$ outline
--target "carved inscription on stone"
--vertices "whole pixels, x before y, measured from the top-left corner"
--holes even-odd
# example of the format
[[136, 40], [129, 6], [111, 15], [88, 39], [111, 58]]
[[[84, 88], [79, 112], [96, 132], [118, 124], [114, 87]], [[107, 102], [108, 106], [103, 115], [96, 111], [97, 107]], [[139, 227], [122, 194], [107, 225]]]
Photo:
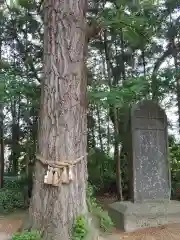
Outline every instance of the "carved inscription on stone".
[[149, 130], [136, 130], [135, 135], [136, 140], [135, 143], [135, 149], [136, 147], [135, 156], [136, 160], [135, 167], [136, 174], [137, 198], [140, 199], [160, 199], [169, 198], [169, 186], [168, 177], [169, 173], [168, 166], [166, 162], [167, 161], [166, 154], [167, 154], [166, 150], [162, 144], [163, 139], [164, 135], [163, 131]]
[[154, 103], [150, 101], [145, 101], [135, 106], [132, 110], [131, 115], [132, 119], [131, 120], [132, 124], [131, 125], [132, 147], [132, 151], [131, 158], [133, 170], [133, 175], [131, 179], [133, 201], [156, 200], [170, 199], [170, 183], [169, 168], [167, 146], [167, 123], [166, 116], [164, 112], [159, 106]]

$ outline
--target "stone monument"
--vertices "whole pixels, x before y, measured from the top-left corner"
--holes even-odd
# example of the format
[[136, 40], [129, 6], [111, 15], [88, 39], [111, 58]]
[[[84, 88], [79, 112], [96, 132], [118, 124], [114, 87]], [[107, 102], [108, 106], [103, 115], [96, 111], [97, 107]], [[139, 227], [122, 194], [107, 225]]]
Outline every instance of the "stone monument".
[[180, 202], [170, 200], [171, 192], [170, 167], [169, 165], [168, 148], [167, 118], [163, 109], [158, 105], [152, 101], [148, 100], [145, 100], [135, 105], [130, 109], [129, 118], [129, 126], [127, 127], [126, 138], [125, 144], [129, 147], [127, 152], [129, 167], [129, 188], [131, 201], [119, 202], [115, 202], [109, 206], [109, 213], [115, 223], [115, 226], [126, 231], [133, 231], [142, 228], [156, 226], [171, 223], [180, 223]]

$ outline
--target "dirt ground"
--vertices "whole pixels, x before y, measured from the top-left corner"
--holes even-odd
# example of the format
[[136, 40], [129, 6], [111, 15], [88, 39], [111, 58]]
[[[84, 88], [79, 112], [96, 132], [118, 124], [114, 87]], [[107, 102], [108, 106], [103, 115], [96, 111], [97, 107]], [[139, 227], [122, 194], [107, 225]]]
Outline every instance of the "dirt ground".
[[11, 215], [0, 216], [0, 240], [9, 240], [13, 233], [17, 232], [22, 225], [23, 221], [24, 220], [27, 213], [28, 212], [17, 212], [19, 213], [9, 214]]
[[[159, 227], [149, 228], [130, 233], [125, 233], [119, 230], [115, 229], [113, 230], [113, 234], [110, 236], [109, 236], [108, 240], [180, 240], [180, 224], [170, 224], [168, 225], [161, 226]], [[111, 196], [105, 195], [107, 196], [99, 197], [97, 199], [98, 203], [105, 209], [107, 209], [107, 206], [117, 200], [115, 196]]]
[[[172, 224], [168, 225], [162, 226], [155, 228], [151, 228], [145, 229], [137, 232], [126, 234], [128, 233], [123, 233], [119, 235], [120, 237], [119, 239], [128, 240], [172, 240], [180, 240], [180, 224]], [[118, 240], [118, 237], [117, 239]]]
[[[169, 225], [162, 226], [155, 228], [150, 228], [131, 233], [125, 233], [119, 230], [115, 229], [113, 229], [113, 231], [111, 235], [107, 236], [106, 240], [180, 240], [180, 224], [171, 224]], [[27, 214], [27, 212], [18, 212], [20, 213], [15, 213], [10, 215], [4, 216], [0, 216], [0, 240], [8, 240], [12, 234], [18, 231], [18, 230], [21, 226]], [[109, 204], [117, 199], [108, 197], [98, 198], [98, 202], [106, 207], [108, 203]]]

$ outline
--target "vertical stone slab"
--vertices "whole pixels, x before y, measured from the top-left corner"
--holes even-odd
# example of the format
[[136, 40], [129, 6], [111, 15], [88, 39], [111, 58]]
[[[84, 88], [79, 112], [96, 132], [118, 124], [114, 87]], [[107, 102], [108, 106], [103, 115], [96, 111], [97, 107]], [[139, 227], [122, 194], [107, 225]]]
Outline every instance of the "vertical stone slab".
[[133, 106], [130, 113], [131, 119], [131, 137], [132, 141], [130, 144], [131, 148], [130, 159], [130, 164], [131, 168], [130, 170], [131, 174], [130, 178], [131, 192], [131, 197], [134, 202], [152, 201], [163, 200], [169, 200], [171, 191], [170, 176], [170, 172], [168, 156], [168, 149], [167, 126], [167, 118], [165, 112], [161, 109], [159, 105], [149, 100], [145, 100]]

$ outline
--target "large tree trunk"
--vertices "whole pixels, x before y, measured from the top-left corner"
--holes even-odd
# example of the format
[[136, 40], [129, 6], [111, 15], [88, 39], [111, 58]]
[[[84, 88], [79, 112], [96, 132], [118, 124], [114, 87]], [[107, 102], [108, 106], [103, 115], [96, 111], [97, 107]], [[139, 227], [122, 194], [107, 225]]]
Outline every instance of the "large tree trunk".
[[[44, 77], [42, 85], [42, 91], [40, 111], [40, 120], [38, 142], [38, 153], [46, 159], [57, 161], [72, 161], [82, 156], [86, 156], [87, 138], [86, 96], [86, 78], [84, 70], [84, 53], [87, 43], [85, 39], [86, 11], [87, 0], [46, 0], [44, 3], [44, 21], [45, 26], [44, 41]], [[48, 186], [44, 185], [43, 181], [46, 170], [40, 162], [36, 162], [32, 201], [30, 209], [30, 221], [32, 229], [40, 229], [43, 233], [43, 239], [60, 240], [58, 239], [66, 240], [70, 239], [72, 225], [77, 217], [87, 211], [86, 201], [87, 167], [86, 157], [74, 166], [74, 181], [68, 185], [61, 185], [58, 187]]]

